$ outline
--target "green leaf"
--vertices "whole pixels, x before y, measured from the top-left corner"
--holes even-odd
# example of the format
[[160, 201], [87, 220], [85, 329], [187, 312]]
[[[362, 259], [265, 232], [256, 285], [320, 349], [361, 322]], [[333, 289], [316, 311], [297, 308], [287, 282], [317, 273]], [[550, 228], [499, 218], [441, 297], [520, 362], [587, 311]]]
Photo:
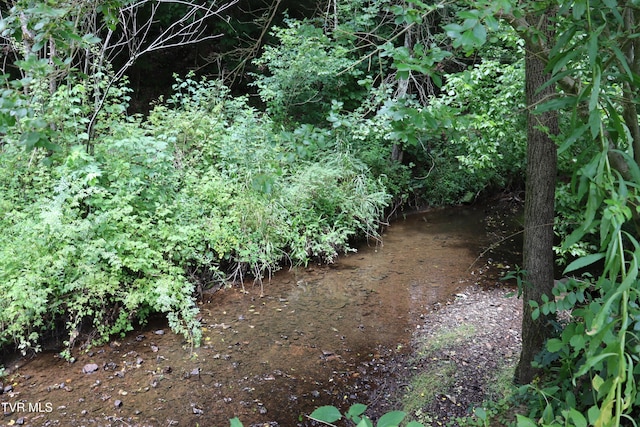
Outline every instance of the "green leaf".
[[572, 14], [575, 21], [580, 21], [586, 10], [587, 6], [587, 0], [577, 0], [573, 2]]
[[87, 34], [82, 37], [82, 40], [90, 44], [96, 44], [100, 42], [101, 40], [101, 38], [92, 34]]
[[592, 139], [596, 139], [596, 138], [600, 132], [601, 120], [600, 111], [594, 108], [590, 113], [588, 121], [591, 132]]
[[36, 131], [29, 132], [25, 132], [21, 137], [21, 141], [25, 146], [26, 150], [31, 150], [40, 145], [46, 141], [46, 135], [40, 132]]
[[554, 418], [554, 413], [552, 405], [548, 402], [543, 411], [542, 415], [542, 419], [547, 423], [551, 423], [555, 417]]
[[516, 414], [517, 423], [517, 427], [538, 427], [538, 424], [532, 420], [531, 419], [519, 414]]
[[240, 420], [236, 417], [234, 418], [229, 420], [230, 422], [230, 427], [243, 427], [243, 425]]
[[346, 418], [352, 420], [357, 423], [360, 421], [360, 416], [366, 411], [367, 407], [367, 405], [356, 403], [351, 406], [345, 415]]
[[584, 335], [578, 334], [574, 335], [570, 338], [570, 345], [576, 349], [576, 350], [580, 350], [585, 348], [585, 339]]
[[618, 23], [618, 24], [622, 25], [624, 19], [618, 10], [618, 1], [616, 0], [603, 0], [603, 3], [608, 7]]
[[598, 41], [600, 33], [600, 29], [591, 34], [587, 43], [587, 51], [589, 59], [589, 64], [592, 69], [596, 68], [596, 63], [598, 56]]
[[487, 34], [486, 29], [483, 24], [477, 23], [473, 28], [473, 33], [476, 38], [480, 44], [484, 44], [486, 42], [486, 38]]
[[626, 164], [629, 169], [628, 171], [631, 173], [633, 181], [636, 183], [640, 183], [640, 166], [635, 161], [627, 152], [619, 150], [612, 150], [610, 151], [618, 154], [624, 158]]
[[541, 309], [537, 308], [532, 311], [531, 316], [533, 320], [537, 320], [539, 318], [540, 314], [540, 310]]
[[444, 25], [443, 28], [446, 32], [447, 36], [453, 39], [457, 39], [461, 36], [461, 32], [465, 30], [461, 25], [455, 23], [451, 23], [451, 24]]
[[587, 427], [587, 421], [583, 414], [582, 414], [574, 408], [569, 409], [569, 419], [573, 421], [575, 427]]
[[581, 369], [574, 375], [577, 377], [581, 376], [588, 372], [591, 368], [603, 360], [612, 357], [617, 357], [617, 353], [604, 353], [594, 357], [588, 358], [584, 365], [582, 365]]
[[596, 374], [593, 378], [592, 381], [592, 386], [595, 391], [599, 391], [601, 387], [604, 383], [605, 382], [602, 378], [601, 376]]
[[[559, 56], [557, 55], [561, 50], [566, 48], [576, 32], [577, 28], [576, 26], [570, 26], [567, 30], [561, 33], [557, 38], [556, 43], [549, 53], [549, 59], [548, 67], [550, 67], [554, 65], [560, 57], [564, 56], [564, 54]], [[572, 49], [568, 52], [572, 52], [576, 49]], [[550, 71], [547, 67], [546, 71]]]
[[594, 66], [593, 80], [589, 104], [589, 111], [593, 111], [597, 108], [600, 96], [601, 72], [599, 66]]
[[363, 417], [357, 425], [356, 427], [373, 427], [373, 424], [371, 420], [367, 417]]
[[577, 270], [590, 265], [604, 258], [606, 254], [600, 253], [595, 253], [597, 254], [592, 254], [579, 258], [572, 262], [567, 266], [563, 272], [563, 274], [573, 271]]
[[376, 425], [378, 427], [397, 427], [402, 421], [406, 417], [406, 413], [402, 411], [393, 411], [383, 415], [378, 421]]
[[612, 49], [619, 63], [622, 67], [627, 75], [629, 79], [629, 81], [633, 81], [633, 74], [630, 68], [627, 60], [625, 56], [618, 46], [614, 44], [613, 44], [608, 47]]
[[486, 421], [487, 419], [487, 414], [483, 407], [477, 407], [473, 409], [474, 414], [481, 420]]
[[334, 406], [326, 405], [327, 406], [322, 406], [313, 411], [309, 417], [314, 420], [328, 423], [332, 423], [342, 418], [340, 411]]
[[560, 72], [565, 69], [566, 65], [570, 63], [574, 59], [584, 52], [579, 49], [574, 48], [568, 51], [561, 52], [550, 60], [549, 64], [547, 65], [547, 69], [552, 66], [551, 72], [554, 76]]
[[562, 97], [557, 97], [550, 100], [542, 103], [533, 110], [534, 114], [539, 114], [550, 111], [562, 110], [575, 105], [577, 100], [574, 96], [564, 96]]
[[548, 351], [555, 353], [559, 351], [564, 347], [564, 343], [559, 339], [555, 338], [548, 340], [546, 346]]
[[587, 414], [589, 421], [590, 424], [595, 425], [597, 421], [600, 417], [600, 409], [597, 405], [593, 405], [595, 406], [592, 406], [588, 409]]

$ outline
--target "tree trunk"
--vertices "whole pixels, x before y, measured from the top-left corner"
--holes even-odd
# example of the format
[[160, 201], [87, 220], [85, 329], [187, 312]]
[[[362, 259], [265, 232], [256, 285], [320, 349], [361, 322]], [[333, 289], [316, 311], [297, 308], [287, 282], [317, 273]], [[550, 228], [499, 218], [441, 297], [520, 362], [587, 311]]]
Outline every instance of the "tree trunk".
[[[535, 321], [532, 317], [532, 311], [529, 301], [535, 301], [541, 304], [541, 294], [551, 295], [554, 277], [553, 234], [555, 188], [557, 165], [557, 151], [552, 136], [558, 134], [558, 121], [556, 112], [552, 111], [533, 115], [535, 106], [555, 95], [554, 85], [550, 85], [542, 91], [537, 90], [551, 77], [543, 71], [546, 64], [541, 55], [540, 47], [527, 42], [525, 64], [527, 103], [528, 107], [527, 154], [524, 245], [523, 252], [523, 267], [526, 272], [526, 284], [523, 291], [522, 351], [515, 375], [515, 381], [520, 384], [530, 383], [539, 372], [532, 365], [535, 355], [541, 351], [552, 330], [547, 316], [541, 314]], [[538, 16], [528, 22], [538, 22], [540, 33], [550, 36], [548, 19], [551, 12], [547, 10], [542, 17]]]

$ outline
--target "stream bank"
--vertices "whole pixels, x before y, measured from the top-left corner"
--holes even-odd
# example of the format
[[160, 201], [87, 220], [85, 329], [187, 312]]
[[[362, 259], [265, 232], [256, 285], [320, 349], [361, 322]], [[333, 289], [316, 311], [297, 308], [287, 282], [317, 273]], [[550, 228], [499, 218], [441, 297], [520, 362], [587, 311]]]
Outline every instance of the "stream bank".
[[[235, 288], [205, 294], [199, 304], [202, 316], [203, 346], [190, 352], [180, 337], [170, 332], [163, 321], [157, 321], [107, 345], [76, 353], [76, 363], [70, 364], [50, 351], [8, 366], [0, 401], [3, 405], [2, 425], [61, 426], [194, 426], [226, 426], [230, 418], [239, 417], [246, 426], [303, 426], [315, 424], [304, 416], [320, 405], [330, 404], [345, 408], [356, 402], [370, 405], [372, 411], [391, 409], [397, 389], [393, 379], [410, 369], [416, 334], [436, 308], [445, 306], [469, 286], [482, 283], [478, 278], [500, 273], [501, 260], [477, 256], [496, 239], [486, 233], [486, 212], [482, 208], [470, 207], [419, 213], [393, 223], [384, 234], [383, 246], [373, 243], [345, 256], [334, 265], [297, 268], [275, 274], [261, 298], [259, 287], [249, 288], [247, 295]], [[485, 283], [498, 284], [493, 277]]]

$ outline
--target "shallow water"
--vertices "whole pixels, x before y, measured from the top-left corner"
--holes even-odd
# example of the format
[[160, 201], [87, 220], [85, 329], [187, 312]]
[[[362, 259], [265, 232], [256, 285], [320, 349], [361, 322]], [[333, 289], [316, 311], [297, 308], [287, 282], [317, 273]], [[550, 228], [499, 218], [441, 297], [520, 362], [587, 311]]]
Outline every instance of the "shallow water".
[[[420, 327], [420, 319], [433, 305], [447, 300], [472, 278], [478, 256], [489, 243], [484, 225], [484, 213], [481, 209], [459, 208], [420, 213], [394, 222], [384, 233], [382, 246], [373, 242], [339, 259], [336, 264], [280, 271], [265, 285], [263, 298], [258, 287], [249, 287], [247, 295], [235, 288], [204, 295], [201, 305], [204, 345], [192, 352], [162, 322], [151, 325], [109, 345], [78, 354], [75, 364], [69, 364], [52, 353], [44, 353], [31, 360], [21, 360], [8, 368], [10, 374], [3, 382], [14, 390], [0, 395], [5, 415], [0, 421], [6, 425], [22, 421], [23, 425], [112, 426], [229, 426], [229, 418], [238, 416], [245, 426], [280, 426], [314, 425], [304, 416], [320, 405], [331, 404], [345, 408], [356, 402], [368, 404], [372, 399], [386, 399], [381, 387], [390, 371], [390, 364], [406, 351], [414, 331]], [[81, 371], [88, 363], [96, 363], [100, 369], [90, 375]]]

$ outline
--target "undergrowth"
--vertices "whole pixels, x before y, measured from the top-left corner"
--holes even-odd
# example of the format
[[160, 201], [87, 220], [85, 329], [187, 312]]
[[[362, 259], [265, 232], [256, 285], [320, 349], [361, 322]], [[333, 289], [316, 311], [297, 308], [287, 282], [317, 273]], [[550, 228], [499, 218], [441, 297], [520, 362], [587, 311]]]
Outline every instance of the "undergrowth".
[[284, 264], [305, 264], [316, 258], [331, 263], [339, 253], [351, 251], [350, 239], [366, 236], [377, 237], [378, 221], [389, 198], [382, 183], [372, 177], [364, 164], [345, 149], [299, 156], [291, 139], [283, 139], [268, 117], [257, 113], [241, 99], [231, 99], [226, 88], [215, 82], [187, 80], [177, 82], [173, 98], [155, 108], [147, 119], [113, 116], [97, 135], [92, 151], [81, 145], [64, 145], [53, 153], [40, 150], [25, 152], [17, 144], [18, 135], [9, 134], [0, 157], [0, 293], [0, 346], [15, 345], [22, 351], [40, 348], [43, 334], [65, 325], [67, 352], [76, 345], [102, 343], [115, 334], [124, 334], [138, 322], [145, 322], [151, 312], [165, 313], [173, 330], [184, 335], [190, 345], [199, 344], [200, 330], [194, 298], [196, 284], [205, 288], [225, 280], [261, 283]]

